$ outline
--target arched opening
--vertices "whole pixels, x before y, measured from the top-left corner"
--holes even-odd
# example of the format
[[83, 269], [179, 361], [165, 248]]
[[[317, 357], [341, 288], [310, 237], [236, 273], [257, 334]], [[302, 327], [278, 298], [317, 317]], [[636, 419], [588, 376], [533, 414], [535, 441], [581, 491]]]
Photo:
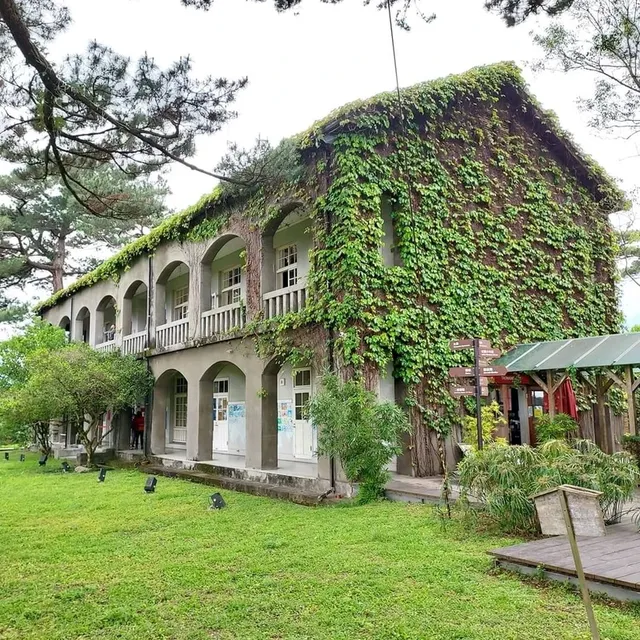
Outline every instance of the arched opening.
[[68, 316], [64, 316], [60, 321], [58, 326], [64, 330], [67, 341], [70, 341], [71, 337], [71, 321]]
[[110, 350], [115, 349], [116, 341], [116, 304], [115, 299], [111, 296], [105, 296], [96, 308], [95, 337], [94, 343], [96, 347], [101, 350]]
[[123, 338], [122, 343], [124, 354], [135, 354], [143, 352], [147, 347], [147, 326], [148, 304], [148, 290], [147, 285], [143, 282], [138, 280], [132, 283], [125, 292], [122, 308], [122, 328]]
[[234, 364], [225, 361], [213, 364], [200, 380], [199, 409], [200, 414], [199, 431], [200, 445], [198, 449], [199, 459], [211, 453], [210, 458], [222, 464], [236, 467], [243, 466], [246, 449], [246, 380], [244, 372]]
[[244, 326], [245, 320], [246, 292], [245, 271], [246, 255], [246, 242], [236, 235], [228, 234], [216, 240], [205, 254], [201, 262], [201, 337], [215, 336]]
[[189, 268], [184, 262], [174, 261], [165, 268], [157, 279], [156, 288], [156, 332], [157, 346], [163, 348], [186, 342], [189, 336], [189, 297], [190, 293]]
[[87, 307], [83, 307], [77, 312], [75, 323], [74, 338], [76, 341], [89, 343], [90, 337], [90, 313]]
[[173, 369], [165, 372], [157, 379], [154, 386], [152, 418], [151, 449], [154, 454], [172, 453], [185, 454], [187, 442], [188, 390], [188, 383], [185, 377], [178, 371]]
[[312, 246], [311, 221], [306, 211], [299, 207], [285, 214], [279, 223], [275, 223], [266, 229], [263, 239], [263, 264], [262, 283], [263, 305], [265, 318], [270, 318], [292, 312], [300, 311], [306, 305], [307, 293], [307, 277], [310, 269], [309, 252]]

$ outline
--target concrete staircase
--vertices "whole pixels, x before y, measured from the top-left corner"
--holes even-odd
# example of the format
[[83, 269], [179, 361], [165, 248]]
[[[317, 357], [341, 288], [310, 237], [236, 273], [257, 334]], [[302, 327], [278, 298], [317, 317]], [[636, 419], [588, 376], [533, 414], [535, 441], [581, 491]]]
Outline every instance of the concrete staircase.
[[305, 483], [287, 482], [292, 481], [312, 481], [316, 479], [298, 478], [276, 474], [264, 474], [282, 482], [273, 482], [266, 478], [262, 481], [248, 478], [245, 470], [216, 467], [212, 465], [197, 464], [195, 468], [190, 469], [168, 466], [151, 462], [152, 464], [139, 466], [140, 471], [148, 474], [181, 479], [229, 490], [238, 491], [258, 496], [288, 500], [297, 504], [308, 506], [317, 506], [322, 500], [324, 491], [312, 490], [304, 487]]

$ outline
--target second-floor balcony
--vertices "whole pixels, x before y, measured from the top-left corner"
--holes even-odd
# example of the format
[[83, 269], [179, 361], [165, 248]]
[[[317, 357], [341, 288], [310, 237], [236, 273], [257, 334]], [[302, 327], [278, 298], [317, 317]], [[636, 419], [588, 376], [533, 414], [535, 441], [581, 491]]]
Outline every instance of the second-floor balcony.
[[189, 336], [189, 322], [187, 318], [184, 318], [161, 325], [156, 328], [156, 344], [158, 348], [165, 348], [177, 345], [184, 344], [187, 340]]
[[244, 307], [241, 302], [231, 304], [216, 308], [202, 313], [201, 320], [201, 336], [204, 338], [224, 334], [237, 329], [244, 327], [245, 321]]
[[263, 296], [264, 306], [264, 313], [265, 319], [269, 319], [292, 312], [296, 312], [300, 311], [306, 306], [307, 300], [307, 288], [305, 282], [300, 282], [294, 285], [276, 290], [268, 293]]

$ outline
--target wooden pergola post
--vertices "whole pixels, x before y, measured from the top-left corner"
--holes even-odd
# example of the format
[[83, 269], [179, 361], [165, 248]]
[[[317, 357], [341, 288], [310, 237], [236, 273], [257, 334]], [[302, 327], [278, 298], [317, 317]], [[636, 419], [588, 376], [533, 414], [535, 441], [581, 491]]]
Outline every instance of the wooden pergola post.
[[554, 372], [550, 370], [546, 372], [546, 388], [548, 399], [548, 411], [550, 419], [553, 420], [556, 415], [555, 395], [554, 380]]
[[635, 396], [635, 392], [640, 384], [640, 378], [638, 381], [634, 380], [634, 375], [633, 368], [630, 364], [625, 367], [625, 388], [627, 395], [628, 414], [629, 426], [629, 433], [632, 435], [636, 435], [636, 417]]

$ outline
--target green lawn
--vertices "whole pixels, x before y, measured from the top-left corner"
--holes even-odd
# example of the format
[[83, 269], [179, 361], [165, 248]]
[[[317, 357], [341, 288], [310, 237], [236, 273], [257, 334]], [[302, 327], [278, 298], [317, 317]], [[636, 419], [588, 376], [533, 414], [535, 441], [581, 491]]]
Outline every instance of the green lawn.
[[[560, 586], [537, 588], [507, 574], [493, 574], [485, 550], [512, 541], [475, 535], [456, 522], [445, 529], [431, 507], [384, 503], [363, 507], [313, 509], [226, 491], [227, 508], [218, 512], [207, 511], [209, 487], [160, 478], [155, 495], [143, 494], [145, 476], [135, 471], [109, 471], [105, 485], [98, 484], [96, 474], [52, 474], [59, 462], [52, 460], [44, 473], [32, 455], [21, 465], [14, 453], [9, 463], [0, 458], [0, 636], [1, 640], [117, 638], [136, 639], [222, 639], [357, 638], [398, 639], [576, 640], [589, 638], [580, 599]], [[609, 606], [599, 601], [595, 610], [605, 639], [640, 639], [640, 607]]]

